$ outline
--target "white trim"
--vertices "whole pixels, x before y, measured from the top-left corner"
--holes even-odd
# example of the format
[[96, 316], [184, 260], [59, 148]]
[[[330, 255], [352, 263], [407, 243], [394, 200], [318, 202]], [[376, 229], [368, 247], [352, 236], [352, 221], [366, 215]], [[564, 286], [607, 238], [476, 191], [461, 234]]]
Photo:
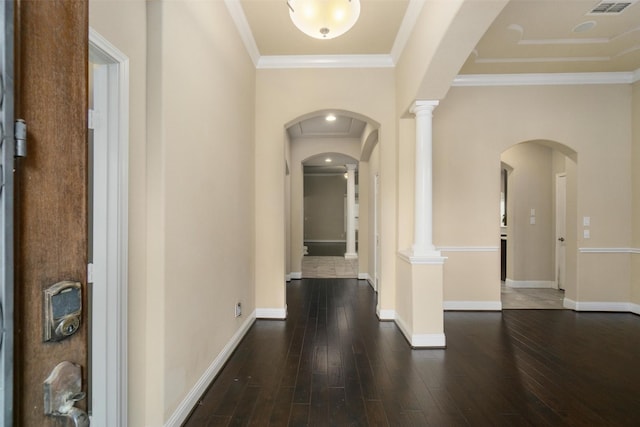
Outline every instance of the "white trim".
[[444, 333], [439, 334], [428, 334], [412, 335], [411, 340], [411, 346], [414, 348], [446, 348], [446, 338]]
[[399, 258], [407, 262], [412, 265], [443, 265], [447, 257], [439, 256], [439, 252], [436, 252], [432, 255], [413, 255], [411, 250], [404, 250], [398, 252]]
[[360, 280], [364, 280], [371, 281], [371, 278], [368, 273], [358, 273], [358, 279]]
[[640, 304], [635, 304], [631, 303], [630, 306], [630, 311], [635, 314], [640, 315]]
[[384, 321], [391, 321], [396, 319], [396, 314], [395, 310], [387, 309], [382, 309], [377, 311], [377, 315], [379, 320]]
[[369, 55], [281, 55], [263, 56], [259, 57], [256, 66], [257, 69], [297, 69], [318, 68], [322, 69], [331, 68], [393, 68], [394, 64], [391, 56], [383, 54], [373, 54]]
[[356, 253], [345, 253], [344, 256], [345, 259], [348, 260], [353, 260], [358, 259], [358, 254]]
[[636, 83], [636, 82], [640, 81], [640, 68], [636, 70], [632, 73], [632, 83]]
[[286, 282], [290, 282], [291, 280], [291, 274], [285, 274], [285, 280]]
[[505, 281], [505, 287], [518, 288], [557, 288], [556, 281], [534, 280], [514, 280], [507, 278]]
[[413, 349], [414, 348], [446, 348], [446, 339], [444, 333], [436, 334], [414, 334], [409, 331], [409, 329], [404, 322], [399, 316], [396, 316], [395, 321], [396, 324], [403, 334]]
[[302, 272], [291, 272], [290, 275], [290, 279], [296, 279], [294, 280], [302, 279]]
[[580, 248], [577, 250], [581, 253], [624, 253], [628, 254], [635, 253], [635, 254], [640, 253], [640, 249], [636, 248]]
[[636, 70], [635, 72], [587, 73], [556, 73], [516, 74], [458, 75], [453, 81], [452, 86], [458, 87], [479, 86], [521, 86], [554, 85], [580, 85], [603, 84], [630, 84], [636, 82], [640, 76], [640, 71]]
[[443, 301], [443, 309], [445, 310], [458, 311], [502, 311], [502, 301]]
[[103, 119], [100, 124], [100, 116], [94, 134], [99, 140], [93, 157], [100, 160], [94, 179], [94, 188], [101, 188], [100, 193], [93, 191], [98, 207], [94, 206], [94, 266], [92, 344], [92, 423], [97, 426], [126, 425], [128, 417], [128, 350], [127, 345], [128, 333], [128, 189], [129, 115], [129, 58], [93, 29], [89, 27], [89, 56], [98, 66], [95, 70], [102, 82], [94, 84], [94, 90], [103, 91], [99, 94]]
[[[166, 427], [179, 427], [185, 421], [204, 393], [215, 378], [222, 369], [252, 325], [256, 319], [256, 311], [248, 317], [226, 345], [205, 371], [203, 374], [179, 405], [164, 425]], [[127, 425], [126, 422], [123, 424], [118, 424], [123, 426]]]
[[418, 19], [425, 2], [422, 0], [410, 0], [392, 48], [391, 51], [391, 58], [393, 63], [397, 64], [399, 60]]
[[346, 240], [305, 240], [302, 242], [307, 243], [346, 243]]
[[465, 247], [459, 246], [461, 247], [437, 247], [437, 250], [444, 252], [497, 252], [501, 249], [497, 246], [475, 246]]
[[240, 34], [240, 36], [251, 59], [254, 65], [257, 66], [260, 56], [258, 48], [245, 15], [239, 0], [225, 0], [225, 3], [230, 14]]
[[283, 308], [256, 308], [255, 313], [255, 317], [259, 319], [268, 319], [285, 320], [287, 317], [287, 310], [286, 306]]
[[638, 306], [632, 303], [620, 302], [578, 302], [565, 298], [563, 303], [564, 307], [577, 311], [593, 311], [616, 312], [635, 312], [632, 310], [637, 310]]

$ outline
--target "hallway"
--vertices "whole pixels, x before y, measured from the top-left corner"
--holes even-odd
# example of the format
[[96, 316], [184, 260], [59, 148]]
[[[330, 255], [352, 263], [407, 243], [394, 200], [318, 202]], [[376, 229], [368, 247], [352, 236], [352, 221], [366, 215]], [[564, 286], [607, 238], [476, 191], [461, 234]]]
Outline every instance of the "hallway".
[[394, 323], [378, 321], [375, 314], [376, 295], [366, 281], [307, 279], [292, 281], [287, 287], [288, 319], [284, 321], [257, 320], [186, 422], [185, 427], [241, 425], [264, 426], [353, 426], [602, 425], [632, 426], [640, 419], [640, 317], [630, 314], [578, 313], [567, 310], [511, 310], [503, 312], [445, 312], [446, 350], [412, 350]]

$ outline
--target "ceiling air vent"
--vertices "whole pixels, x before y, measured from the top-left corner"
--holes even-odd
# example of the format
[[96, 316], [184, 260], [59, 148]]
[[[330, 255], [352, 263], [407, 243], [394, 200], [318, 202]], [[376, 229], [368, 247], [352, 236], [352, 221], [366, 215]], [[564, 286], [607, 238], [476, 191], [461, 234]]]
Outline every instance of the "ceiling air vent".
[[590, 14], [600, 15], [605, 14], [619, 14], [635, 1], [626, 1], [616, 2], [606, 1], [602, 1], [595, 6], [589, 13]]

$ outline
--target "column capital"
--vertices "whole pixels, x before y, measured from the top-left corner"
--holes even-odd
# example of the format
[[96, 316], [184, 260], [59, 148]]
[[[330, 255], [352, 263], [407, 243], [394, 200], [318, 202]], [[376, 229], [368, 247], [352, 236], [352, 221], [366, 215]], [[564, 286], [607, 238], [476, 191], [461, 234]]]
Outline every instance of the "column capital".
[[355, 171], [357, 167], [357, 164], [346, 164], [345, 166], [348, 172], [349, 171]]
[[416, 115], [421, 112], [432, 112], [439, 104], [439, 100], [418, 100], [411, 106], [410, 112]]

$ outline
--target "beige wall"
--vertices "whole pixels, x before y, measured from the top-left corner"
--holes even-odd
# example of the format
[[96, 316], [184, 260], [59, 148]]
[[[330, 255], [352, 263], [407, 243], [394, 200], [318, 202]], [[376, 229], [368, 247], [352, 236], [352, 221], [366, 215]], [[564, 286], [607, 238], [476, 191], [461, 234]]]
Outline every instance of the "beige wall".
[[146, 228], [146, 68], [146, 4], [144, 0], [123, 2], [119, 1], [97, 1], [91, 0], [89, 6], [89, 16], [90, 26], [127, 56], [129, 60], [129, 182], [128, 223], [129, 227], [128, 268], [128, 366], [129, 425], [145, 425], [145, 403], [147, 391], [146, 366], [147, 361], [146, 336], [148, 331], [146, 327], [147, 311]]
[[632, 247], [635, 253], [631, 255], [632, 259], [632, 291], [631, 302], [637, 305], [635, 309], [636, 313], [640, 312], [640, 272], [640, 243], [640, 82], [636, 82], [633, 86], [632, 110], [633, 136], [632, 164], [633, 194], [632, 198], [633, 202], [633, 236]]
[[[257, 72], [256, 117], [256, 182], [256, 295], [258, 307], [281, 309], [285, 307], [284, 279], [285, 275], [285, 234], [283, 221], [284, 213], [284, 167], [283, 160], [284, 146], [287, 142], [284, 125], [313, 112], [335, 109], [356, 113], [380, 125], [379, 138], [381, 150], [381, 175], [389, 177], [382, 180], [382, 230], [383, 250], [387, 252], [382, 269], [383, 280], [389, 282], [388, 290], [392, 293], [395, 276], [395, 176], [396, 170], [394, 74], [393, 69], [282, 69], [278, 70], [262, 69]], [[382, 295], [383, 303], [393, 308], [393, 293]], [[296, 215], [292, 211], [292, 222]]]
[[[374, 246], [376, 242], [375, 234], [379, 233], [379, 216], [380, 212], [379, 205], [376, 213], [375, 179], [380, 172], [379, 144], [376, 144], [373, 148], [367, 162], [360, 162], [362, 174], [359, 185], [363, 188], [365, 181], [368, 191], [362, 193], [367, 196], [365, 205], [365, 199], [360, 200], [361, 217], [366, 211], [368, 228], [362, 227], [361, 236], [367, 229], [366, 236], [367, 245], [366, 264], [362, 264], [364, 255], [361, 251], [360, 263], [361, 269], [360, 271], [366, 273], [374, 288], [376, 288], [376, 263], [380, 263], [376, 258], [376, 250]], [[366, 166], [362, 167], [364, 163]]]
[[304, 175], [304, 240], [346, 240], [345, 225], [345, 206], [346, 180], [343, 175]]
[[[630, 243], [631, 221], [631, 174], [629, 156], [631, 145], [631, 128], [630, 111], [631, 89], [628, 85], [605, 86], [453, 88], [434, 113], [434, 241], [438, 247], [499, 247], [499, 204], [500, 154], [512, 145], [525, 141], [540, 140], [556, 141], [576, 151], [578, 159], [576, 177], [575, 190], [575, 212], [568, 225], [575, 231], [583, 216], [591, 216], [591, 239], [582, 239], [582, 228], [568, 239], [568, 246], [598, 248], [626, 248]], [[603, 285], [608, 288], [607, 301], [617, 301], [629, 292], [629, 269], [614, 270], [616, 266], [622, 266], [624, 255], [578, 254], [574, 252], [579, 290], [568, 290], [567, 297], [588, 301], [601, 301]], [[473, 292], [475, 299], [494, 300], [499, 281], [482, 272], [481, 263], [492, 262], [499, 266], [499, 252], [495, 251], [487, 260], [487, 254], [469, 252], [465, 273], [450, 275], [445, 262], [445, 299], [453, 298], [463, 300]], [[583, 263], [594, 265], [599, 261], [608, 265], [599, 272], [587, 273]], [[605, 270], [613, 270], [613, 276], [606, 274]]]
[[[95, 1], [90, 4], [90, 25], [130, 58], [130, 195], [129, 238], [129, 425], [163, 425], [254, 309], [253, 264], [253, 220], [254, 216], [253, 139], [255, 71], [222, 2], [145, 2]], [[245, 315], [237, 319], [232, 315], [235, 301], [242, 301]]]

